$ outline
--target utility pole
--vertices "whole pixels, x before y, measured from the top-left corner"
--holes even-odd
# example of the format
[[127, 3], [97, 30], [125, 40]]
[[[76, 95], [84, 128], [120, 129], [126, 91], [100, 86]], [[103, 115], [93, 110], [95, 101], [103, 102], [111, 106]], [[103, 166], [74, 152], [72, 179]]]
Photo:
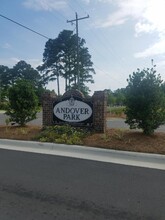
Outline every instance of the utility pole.
[[88, 15], [85, 17], [78, 18], [78, 15], [76, 11], [76, 19], [71, 20], [67, 20], [67, 23], [71, 22], [72, 23], [76, 21], [76, 29], [77, 43], [77, 72], [78, 80], [77, 85], [78, 83], [78, 89], [80, 86], [80, 80], [79, 65], [79, 40], [78, 25], [78, 21], [81, 20], [89, 18], [89, 15]]

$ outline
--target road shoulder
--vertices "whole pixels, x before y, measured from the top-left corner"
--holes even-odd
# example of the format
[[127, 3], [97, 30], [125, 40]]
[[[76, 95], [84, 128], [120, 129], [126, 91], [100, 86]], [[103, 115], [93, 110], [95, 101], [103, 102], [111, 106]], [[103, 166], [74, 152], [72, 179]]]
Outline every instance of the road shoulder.
[[28, 152], [53, 155], [61, 156], [91, 160], [103, 162], [113, 163], [134, 166], [143, 167], [155, 169], [165, 170], [165, 155], [152, 154], [142, 153], [131, 152], [112, 150], [102, 149], [90, 147], [74, 145], [69, 145], [49, 143], [45, 143], [28, 141], [22, 141], [2, 139], [0, 141], [0, 149], [12, 150]]

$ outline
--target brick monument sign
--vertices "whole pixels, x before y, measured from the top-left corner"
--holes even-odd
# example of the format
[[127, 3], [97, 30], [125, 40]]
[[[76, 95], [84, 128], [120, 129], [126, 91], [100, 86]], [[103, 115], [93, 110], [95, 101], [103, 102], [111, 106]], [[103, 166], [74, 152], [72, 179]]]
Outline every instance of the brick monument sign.
[[70, 90], [63, 94], [63, 96], [61, 97], [56, 96], [55, 93], [49, 92], [48, 94], [48, 92], [43, 95], [43, 126], [50, 126], [60, 124], [58, 125], [65, 124], [69, 124], [73, 126], [77, 126], [88, 127], [93, 128], [95, 131], [100, 132], [105, 132], [106, 126], [106, 115], [107, 99], [106, 92], [104, 91], [98, 91], [94, 92], [93, 96], [88, 98], [85, 98], [83, 94], [80, 91], [76, 90]]

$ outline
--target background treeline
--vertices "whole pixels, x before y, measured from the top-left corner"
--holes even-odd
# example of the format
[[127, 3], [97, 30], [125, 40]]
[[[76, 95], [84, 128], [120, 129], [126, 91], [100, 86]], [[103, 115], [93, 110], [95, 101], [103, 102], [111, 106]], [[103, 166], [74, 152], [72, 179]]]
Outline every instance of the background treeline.
[[[41, 74], [37, 69], [35, 69], [29, 64], [22, 60], [23, 61], [20, 61], [15, 65], [11, 68], [8, 67], [3, 65], [0, 65], [0, 109], [5, 109], [5, 107], [8, 95], [8, 89], [14, 85], [17, 81], [22, 80], [26, 80], [30, 82], [34, 88], [37, 96], [39, 100], [39, 104], [41, 104], [41, 101], [42, 95], [46, 90], [45, 86], [48, 82], [52, 80], [51, 78], [47, 77], [45, 82], [45, 73], [44, 75], [42, 70]], [[126, 89], [125, 88], [121, 88], [114, 91], [110, 90], [106, 90], [107, 92], [108, 98], [107, 102], [108, 106], [124, 106], [125, 100]], [[46, 75], [48, 74], [46, 71]], [[66, 90], [68, 89], [66, 86]], [[56, 83], [55, 86], [56, 88]]]
[[0, 65], [0, 108], [4, 110], [8, 100], [8, 92], [9, 88], [16, 84], [17, 81], [22, 80], [28, 81], [33, 87], [40, 103], [41, 103], [41, 97], [44, 91], [45, 91], [44, 84], [42, 77], [39, 73], [38, 71], [31, 67], [31, 65], [26, 63], [25, 61], [19, 61], [16, 65], [11, 68], [8, 67], [3, 65]]
[[107, 102], [108, 106], [112, 106], [110, 107], [117, 106], [123, 106], [125, 105], [126, 89], [127, 88], [120, 88], [122, 89], [118, 89], [114, 91], [109, 90], [105, 90], [107, 91], [107, 95], [108, 97]]

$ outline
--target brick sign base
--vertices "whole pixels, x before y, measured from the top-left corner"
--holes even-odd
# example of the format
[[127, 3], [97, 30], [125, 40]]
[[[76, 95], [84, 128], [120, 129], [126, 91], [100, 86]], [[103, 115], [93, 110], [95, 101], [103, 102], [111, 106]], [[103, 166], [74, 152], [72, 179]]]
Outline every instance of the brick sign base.
[[[98, 91], [94, 92], [93, 96], [89, 98], [85, 98], [83, 94], [80, 91], [76, 90], [72, 90], [68, 91], [61, 97], [56, 96], [55, 93], [50, 92], [46, 92], [43, 96], [43, 127], [47, 126], [51, 126], [55, 125], [53, 110], [54, 103], [59, 102], [64, 100], [68, 97], [77, 97], [77, 99], [82, 100], [82, 102], [88, 103], [92, 103], [92, 118], [90, 123], [90, 127], [91, 127], [97, 132], [104, 133], [106, 128], [106, 114], [107, 100], [107, 96], [105, 91]], [[76, 126], [82, 125], [77, 123], [74, 124]], [[74, 123], [68, 123], [70, 124], [74, 125], [72, 124]], [[68, 122], [63, 122], [66, 123]]]

